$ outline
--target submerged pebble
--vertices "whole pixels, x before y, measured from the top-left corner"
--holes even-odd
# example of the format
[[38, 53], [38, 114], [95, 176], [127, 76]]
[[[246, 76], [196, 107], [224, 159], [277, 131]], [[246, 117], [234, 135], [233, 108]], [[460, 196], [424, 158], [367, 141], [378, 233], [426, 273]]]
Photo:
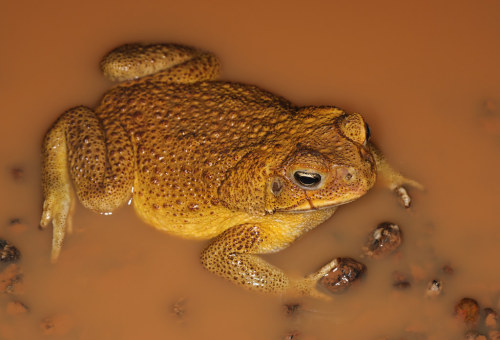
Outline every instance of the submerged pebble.
[[301, 308], [301, 305], [298, 303], [288, 303], [283, 305], [283, 309], [285, 316], [290, 317], [294, 317]]
[[170, 314], [174, 316], [177, 320], [177, 321], [181, 321], [185, 318], [186, 310], [187, 299], [183, 297], [178, 299], [173, 303], [171, 304], [170, 309]]
[[489, 340], [500, 340], [500, 331], [496, 330], [492, 330], [488, 332], [488, 336]]
[[302, 334], [299, 331], [295, 330], [291, 330], [287, 332], [286, 333], [283, 339], [286, 340], [297, 340], [301, 339], [300, 335]]
[[41, 321], [40, 326], [44, 335], [56, 335], [61, 336], [66, 335], [72, 330], [74, 323], [72, 319], [69, 315], [63, 314], [59, 314], [53, 316], [47, 317]]
[[7, 314], [12, 315], [18, 315], [27, 313], [29, 310], [29, 308], [23, 303], [19, 301], [11, 301], [7, 303], [6, 308]]
[[372, 258], [379, 258], [384, 257], [392, 253], [399, 248], [402, 242], [402, 233], [399, 226], [393, 223], [387, 222], [383, 222], [376, 227], [370, 234], [367, 242], [363, 249], [365, 255]]
[[11, 263], [3, 269], [0, 273], [0, 293], [18, 294], [23, 292], [22, 284], [23, 274], [21, 268], [17, 264]]
[[366, 266], [362, 263], [355, 260], [351, 258], [337, 258], [338, 265], [332, 269], [332, 270], [319, 280], [319, 285], [326, 289], [328, 291], [333, 293], [337, 293], [345, 291], [348, 288], [361, 277], [362, 277], [366, 270]]
[[449, 264], [447, 264], [442, 267], [442, 269], [443, 273], [449, 275], [453, 275], [454, 273], [454, 268]]
[[480, 316], [479, 310], [479, 305], [477, 301], [471, 298], [465, 298], [461, 299], [456, 305], [455, 308], [455, 314], [458, 320], [462, 321], [468, 328], [476, 328], [479, 322]]
[[8, 222], [8, 226], [9, 232], [19, 234], [25, 232], [28, 228], [27, 224], [22, 220], [19, 218], [11, 218]]
[[498, 313], [494, 310], [491, 308], [485, 308], [483, 312], [484, 314], [484, 320], [485, 326], [491, 329], [496, 329], [498, 325]]
[[20, 258], [21, 254], [19, 250], [12, 244], [6, 240], [0, 239], [0, 262], [5, 263], [14, 262], [16, 261]]
[[21, 181], [24, 179], [25, 175], [24, 170], [20, 167], [12, 167], [10, 171], [12, 178], [16, 181]]
[[393, 273], [393, 287], [399, 289], [406, 289], [411, 287], [411, 283], [408, 277], [402, 273], [398, 271], [397, 271]]
[[427, 286], [425, 293], [426, 296], [429, 297], [435, 297], [440, 295], [443, 287], [442, 285], [442, 281], [438, 280], [432, 280]]
[[498, 102], [492, 99], [488, 99], [484, 101], [482, 111], [482, 115], [480, 116], [480, 120], [484, 131], [492, 135], [496, 135], [500, 134], [500, 106]]
[[464, 338], [466, 340], [487, 340], [486, 336], [474, 330], [472, 330], [466, 332]]

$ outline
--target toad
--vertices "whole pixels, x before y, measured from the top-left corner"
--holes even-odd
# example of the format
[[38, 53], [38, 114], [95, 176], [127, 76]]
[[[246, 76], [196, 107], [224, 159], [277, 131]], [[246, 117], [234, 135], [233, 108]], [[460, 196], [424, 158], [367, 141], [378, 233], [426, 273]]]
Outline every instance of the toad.
[[75, 107], [63, 113], [47, 133], [43, 142], [42, 184], [44, 197], [41, 228], [53, 225], [52, 262], [58, 258], [66, 232], [71, 232], [71, 220], [76, 198], [87, 208], [99, 213], [108, 214], [131, 200], [137, 215], [147, 223], [167, 233], [190, 239], [213, 239], [201, 254], [201, 263], [210, 271], [248, 289], [269, 293], [298, 292], [305, 295], [320, 296], [315, 284], [336, 262], [332, 262], [305, 278], [292, 278], [257, 255], [278, 252], [287, 247], [303, 234], [325, 221], [342, 205], [360, 198], [373, 186], [378, 174], [385, 178], [391, 187], [404, 191], [402, 184], [418, 186], [388, 165], [381, 153], [369, 140], [370, 130], [360, 114], [346, 112], [333, 106], [296, 106], [289, 101], [255, 86], [218, 80], [219, 62], [213, 54], [178, 44], [128, 44], [115, 49], [102, 60], [101, 67], [106, 78], [119, 83], [106, 93], [97, 108]]

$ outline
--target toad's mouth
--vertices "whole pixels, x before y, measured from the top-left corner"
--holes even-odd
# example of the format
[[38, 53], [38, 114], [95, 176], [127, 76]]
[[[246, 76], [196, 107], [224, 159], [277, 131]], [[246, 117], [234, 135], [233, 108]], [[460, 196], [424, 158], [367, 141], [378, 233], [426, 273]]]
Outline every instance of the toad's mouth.
[[353, 198], [353, 199], [340, 202], [336, 201], [329, 201], [323, 200], [315, 202], [309, 199], [301, 204], [287, 208], [275, 210], [278, 212], [297, 213], [301, 213], [322, 210], [332, 208], [334, 208], [350, 203], [354, 201], [359, 198]]

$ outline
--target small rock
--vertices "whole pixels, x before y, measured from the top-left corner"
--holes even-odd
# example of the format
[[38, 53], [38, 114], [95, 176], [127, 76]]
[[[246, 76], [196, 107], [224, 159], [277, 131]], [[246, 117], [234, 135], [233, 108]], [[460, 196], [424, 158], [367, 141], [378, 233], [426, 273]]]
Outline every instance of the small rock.
[[40, 326], [44, 335], [66, 335], [70, 332], [73, 327], [74, 323], [71, 317], [65, 314], [59, 314], [43, 319]]
[[487, 340], [486, 336], [481, 334], [474, 330], [472, 330], [465, 333], [465, 340]]
[[488, 336], [489, 340], [500, 340], [500, 331], [496, 330], [492, 330], [488, 332]]
[[283, 307], [284, 313], [287, 317], [291, 317], [295, 316], [297, 312], [301, 309], [301, 305], [298, 303], [290, 303], [288, 304], [284, 304]]
[[378, 225], [369, 236], [368, 242], [363, 249], [365, 255], [369, 257], [376, 258], [380, 258], [388, 255], [392, 253], [401, 245], [402, 241], [402, 234], [399, 226], [395, 224], [387, 222], [385, 222]]
[[186, 309], [186, 298], [181, 298], [172, 304], [170, 310], [172, 315], [179, 320], [181, 320], [185, 317]]
[[290, 330], [292, 331], [288, 331], [285, 335], [284, 340], [299, 340], [300, 332], [299, 332], [296, 330]]
[[18, 234], [24, 232], [28, 229], [28, 226], [24, 223], [23, 223], [21, 219], [17, 218], [11, 218], [8, 223], [10, 233], [11, 232], [18, 233]]
[[24, 178], [24, 170], [20, 167], [12, 167], [10, 171], [11, 173], [12, 178], [16, 181], [22, 181]]
[[496, 102], [493, 99], [489, 98], [483, 101], [483, 111], [487, 114], [494, 114], [500, 110], [500, 108]]
[[472, 331], [474, 330], [470, 331], [467, 331], [464, 335], [464, 339], [467, 340], [487, 340], [485, 336], [483, 335], [482, 335], [476, 331]]
[[7, 266], [0, 274], [0, 293], [4, 293], [17, 294], [24, 292], [23, 291], [22, 283], [23, 275], [22, 271], [18, 265], [12, 263]]
[[455, 314], [458, 319], [459, 320], [465, 323], [468, 328], [474, 328], [478, 325], [479, 317], [479, 306], [476, 300], [469, 298], [464, 298], [459, 301], [455, 307]]
[[7, 303], [6, 310], [9, 315], [16, 315], [28, 313], [29, 309], [26, 305], [21, 302], [17, 301], [11, 301]]
[[452, 266], [448, 264], [446, 266], [445, 264], [442, 268], [443, 273], [444, 273], [448, 275], [450, 275], [454, 274], [454, 270]]
[[366, 266], [363, 264], [351, 258], [338, 258], [337, 260], [338, 264], [329, 273], [324, 276], [319, 280], [319, 284], [324, 288], [330, 292], [335, 293], [343, 292], [348, 288], [363, 275], [366, 270]]
[[498, 320], [498, 315], [496, 311], [491, 308], [485, 308], [484, 311], [484, 321], [485, 325], [489, 328], [495, 329], [497, 328]]
[[442, 282], [438, 280], [432, 280], [428, 285], [426, 289], [425, 294], [428, 297], [435, 297], [441, 294], [442, 288]]
[[403, 274], [398, 271], [397, 271], [393, 273], [393, 287], [397, 288], [398, 289], [406, 289], [411, 287], [411, 284], [408, 278]]
[[490, 134], [494, 135], [498, 135], [500, 132], [500, 107], [497, 102], [492, 99], [487, 99], [483, 104], [483, 110], [482, 108], [483, 113], [480, 118], [481, 123], [484, 131]]
[[0, 262], [4, 263], [13, 262], [17, 261], [20, 258], [21, 254], [19, 250], [16, 247], [6, 240], [0, 239]]
[[21, 222], [21, 219], [19, 218], [11, 218], [9, 221], [9, 225], [13, 225], [22, 223]]

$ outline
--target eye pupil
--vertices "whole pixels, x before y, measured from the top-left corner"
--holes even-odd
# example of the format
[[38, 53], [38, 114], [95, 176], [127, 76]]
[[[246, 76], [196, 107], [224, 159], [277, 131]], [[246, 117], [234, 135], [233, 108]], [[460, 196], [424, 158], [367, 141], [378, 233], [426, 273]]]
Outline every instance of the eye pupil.
[[313, 187], [317, 185], [321, 182], [321, 175], [317, 173], [313, 173], [302, 171], [296, 171], [293, 175], [295, 180], [301, 185], [307, 187]]

